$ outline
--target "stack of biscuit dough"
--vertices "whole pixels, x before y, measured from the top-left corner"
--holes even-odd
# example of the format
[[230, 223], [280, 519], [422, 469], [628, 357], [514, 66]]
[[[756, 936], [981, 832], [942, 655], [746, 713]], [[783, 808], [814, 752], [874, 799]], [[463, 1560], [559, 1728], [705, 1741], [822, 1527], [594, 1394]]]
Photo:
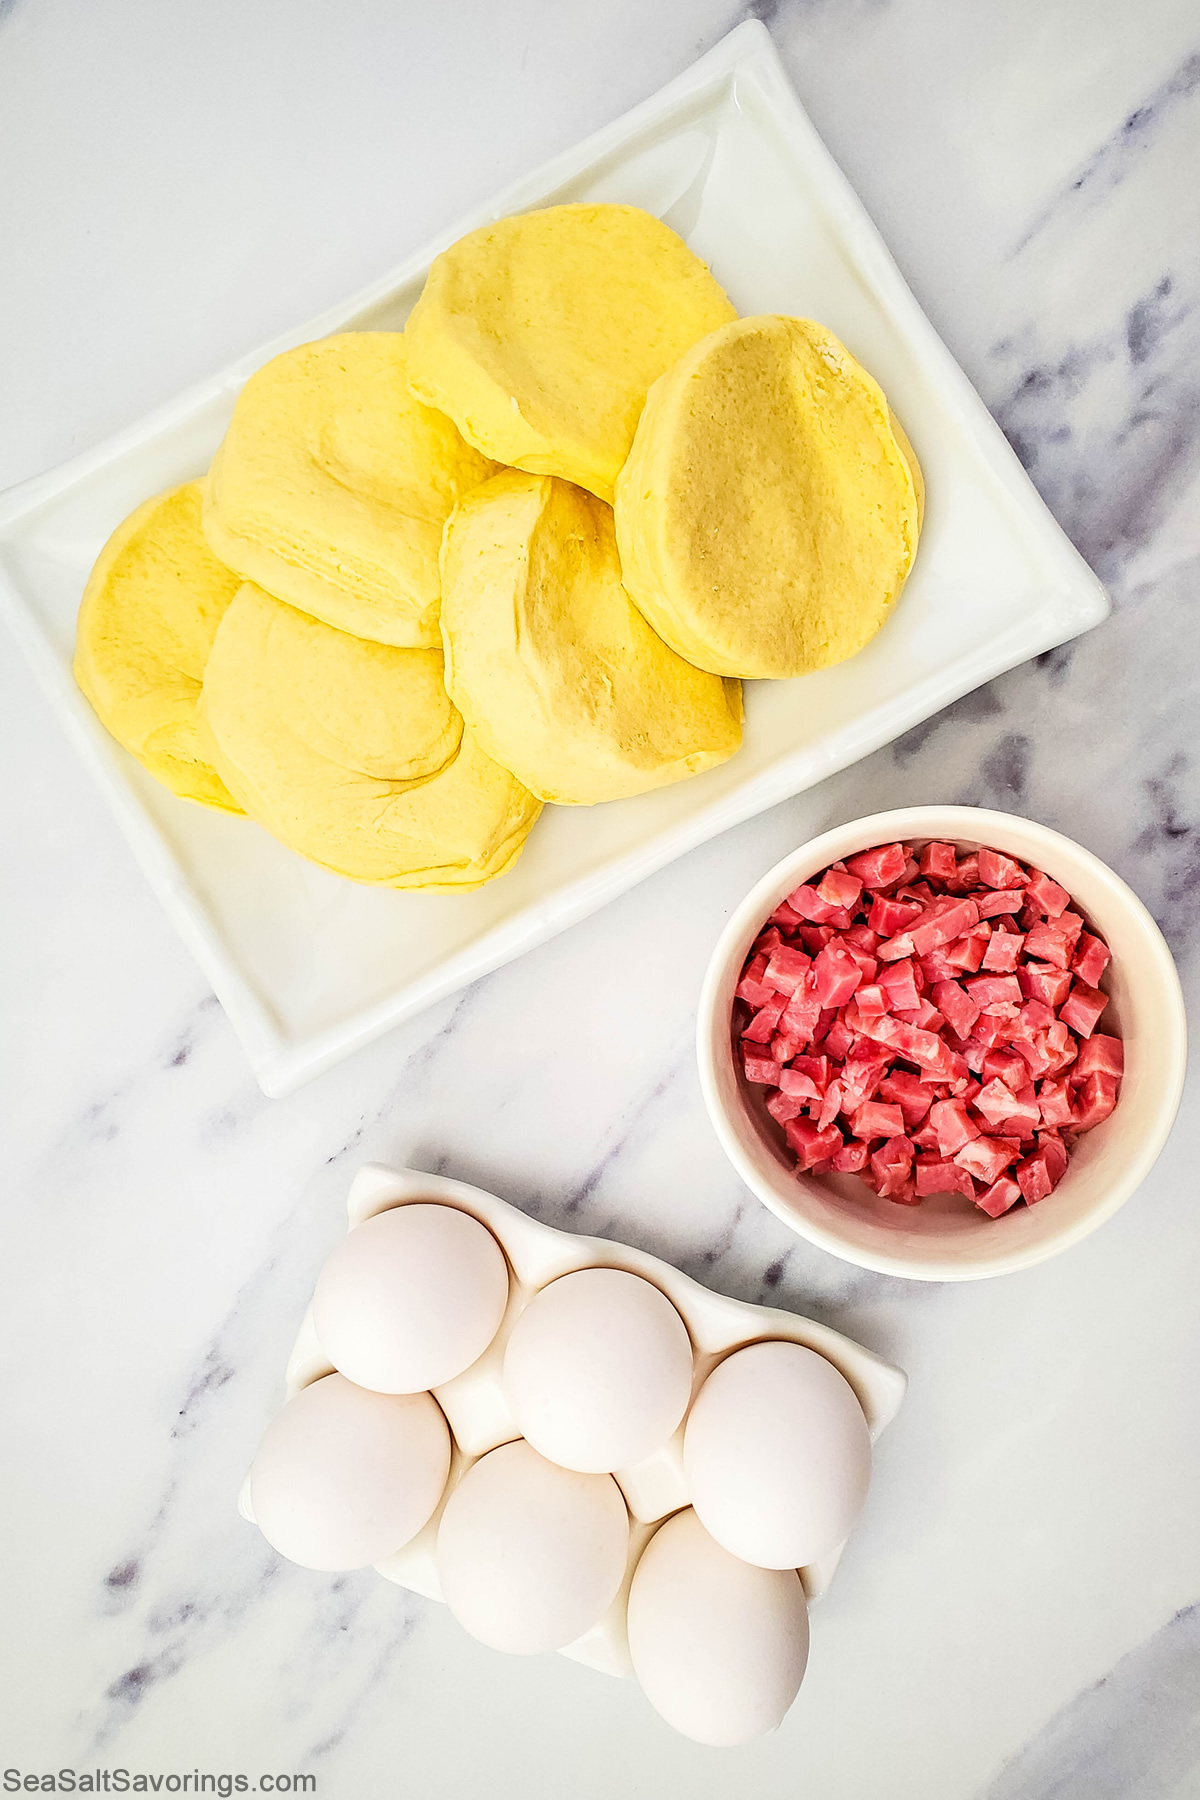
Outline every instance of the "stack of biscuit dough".
[[400, 888], [471, 889], [511, 867], [545, 802], [577, 806], [624, 798], [701, 773], [731, 757], [742, 741], [742, 678], [800, 676], [856, 653], [885, 622], [914, 561], [923, 502], [920, 469], [880, 389], [832, 334], [812, 321], [778, 316], [741, 319], [705, 265], [660, 221], [634, 207], [588, 203], [517, 215], [474, 231], [437, 258], [404, 332], [346, 332], [284, 352], [247, 381], [208, 475], [145, 502], [115, 532], [92, 570], [79, 615], [75, 669], [79, 684], [106, 729], [174, 794], [251, 818], [295, 852], [352, 880]]

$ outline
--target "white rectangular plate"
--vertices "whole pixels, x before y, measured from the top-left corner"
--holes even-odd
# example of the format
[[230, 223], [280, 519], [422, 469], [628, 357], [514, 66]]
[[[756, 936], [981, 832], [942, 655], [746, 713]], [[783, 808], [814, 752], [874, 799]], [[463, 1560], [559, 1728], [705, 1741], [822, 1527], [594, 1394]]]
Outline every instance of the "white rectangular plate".
[[[64, 723], [102, 786], [149, 879], [212, 982], [267, 1093], [283, 1093], [405, 1018], [585, 916], [675, 857], [867, 754], [989, 678], [1103, 620], [1105, 593], [1046, 510], [999, 430], [924, 316], [863, 210], [797, 103], [763, 26], [747, 22], [657, 96], [509, 190], [375, 286], [233, 366], [72, 463], [0, 496], [0, 603]], [[587, 199], [636, 203], [667, 220], [710, 265], [741, 313], [782, 312], [814, 317], [831, 327], [881, 383], [909, 435], [926, 476], [928, 508], [917, 564], [893, 619], [865, 651], [845, 664], [798, 681], [750, 684], [744, 749], [729, 763], [683, 784], [598, 808], [547, 808], [515, 870], [477, 892], [453, 897], [364, 889], [303, 862], [254, 826], [171, 797], [106, 737], [75, 688], [70, 669], [77, 605], [90, 565], [112, 528], [145, 497], [205, 471], [245, 378], [279, 350], [338, 329], [399, 329], [418, 295], [432, 256], [468, 228], [534, 206]]]

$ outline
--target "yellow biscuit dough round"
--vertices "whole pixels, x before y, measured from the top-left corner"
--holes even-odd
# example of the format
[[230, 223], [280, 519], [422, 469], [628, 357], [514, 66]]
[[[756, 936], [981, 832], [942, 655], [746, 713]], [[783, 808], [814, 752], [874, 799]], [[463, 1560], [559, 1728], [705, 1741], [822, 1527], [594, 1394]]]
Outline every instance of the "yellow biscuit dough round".
[[333, 626], [372, 641], [407, 647], [438, 646], [438, 554], [444, 522], [459, 498], [492, 472], [492, 466], [461, 438], [447, 417], [416, 400], [409, 390], [404, 334], [352, 331], [309, 343], [275, 357], [247, 381], [210, 471], [203, 527], [216, 554], [245, 579]]
[[78, 616], [74, 668], [75, 679], [105, 728], [174, 794], [236, 813], [241, 809], [201, 751], [195, 718], [203, 673], [221, 617], [238, 589], [240, 579], [214, 557], [201, 531], [201, 482], [191, 482], [147, 500], [117, 528], [103, 549], [86, 584]]
[[630, 601], [621, 579], [610, 507], [584, 490], [552, 477], [507, 470], [474, 491], [456, 510], [446, 529], [442, 555], [442, 626], [449, 693], [485, 751], [542, 800], [582, 805], [625, 797], [686, 778], [727, 759], [741, 743], [741, 686], [695, 669], [664, 644]]
[[880, 388], [829, 330], [807, 319], [767, 316], [738, 320], [692, 348], [651, 390], [615, 496], [616, 530], [626, 586], [649, 622], [678, 653], [714, 674], [789, 678], [831, 665], [859, 651], [885, 622], [912, 566], [920, 525], [922, 499], [918, 466]]
[[509, 217], [471, 232], [437, 258], [406, 328], [413, 393], [449, 415], [465, 438], [496, 462], [572, 480], [609, 502], [649, 388], [692, 344], [737, 314], [708, 269], [670, 228], [638, 207], [577, 203]]
[[485, 755], [452, 706], [443, 686], [441, 653], [379, 645], [339, 632], [246, 583], [225, 613], [206, 672], [199, 716], [214, 763], [248, 814], [294, 851], [352, 880], [401, 888], [463, 889], [477, 886], [508, 868], [519, 853], [541, 806], [510, 774]]

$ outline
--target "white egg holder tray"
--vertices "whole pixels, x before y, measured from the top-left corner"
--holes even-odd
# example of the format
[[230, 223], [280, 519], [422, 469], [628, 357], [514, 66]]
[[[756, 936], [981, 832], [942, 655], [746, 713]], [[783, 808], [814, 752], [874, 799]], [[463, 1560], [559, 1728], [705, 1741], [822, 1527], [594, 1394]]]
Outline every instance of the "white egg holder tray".
[[[873, 1442], [895, 1416], [908, 1384], [903, 1372], [830, 1328], [798, 1315], [717, 1295], [651, 1254], [609, 1240], [571, 1235], [538, 1222], [493, 1195], [467, 1184], [416, 1171], [366, 1164], [355, 1175], [348, 1197], [349, 1229], [387, 1210], [414, 1202], [441, 1203], [473, 1216], [492, 1233], [506, 1256], [510, 1277], [508, 1302], [498, 1330], [484, 1353], [463, 1373], [431, 1391], [446, 1417], [452, 1437], [451, 1470], [433, 1517], [409, 1543], [374, 1567], [386, 1578], [429, 1599], [443, 1601], [434, 1555], [438, 1528], [447, 1500], [469, 1468], [489, 1451], [522, 1437], [505, 1399], [501, 1375], [505, 1349], [515, 1323], [539, 1291], [563, 1275], [590, 1268], [615, 1268], [640, 1276], [660, 1290], [678, 1310], [692, 1339], [694, 1371], [691, 1404], [710, 1371], [732, 1351], [768, 1339], [798, 1343], [827, 1358], [848, 1381], [861, 1405]], [[631, 1514], [629, 1557], [622, 1586], [603, 1619], [559, 1653], [616, 1677], [633, 1674], [626, 1629], [627, 1598], [639, 1558], [660, 1523], [691, 1503], [682, 1463], [686, 1413], [670, 1440], [641, 1464], [613, 1473]], [[286, 1399], [335, 1370], [318, 1343], [311, 1306], [306, 1312], [286, 1370]], [[809, 1602], [826, 1592], [845, 1544], [798, 1572]], [[242, 1516], [253, 1523], [248, 1476], [238, 1503]]]

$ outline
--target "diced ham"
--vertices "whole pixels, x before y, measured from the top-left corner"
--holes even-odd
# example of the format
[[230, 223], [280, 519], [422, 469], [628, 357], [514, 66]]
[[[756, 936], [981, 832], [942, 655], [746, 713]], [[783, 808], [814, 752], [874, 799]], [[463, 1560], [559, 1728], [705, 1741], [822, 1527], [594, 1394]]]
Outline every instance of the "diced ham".
[[993, 1184], [1019, 1155], [1018, 1146], [998, 1137], [978, 1136], [957, 1151], [954, 1160], [974, 1177], [987, 1185]]
[[932, 840], [923, 847], [919, 859], [919, 867], [921, 874], [944, 884], [955, 880], [958, 872], [956, 854], [952, 844]]
[[1059, 1019], [1079, 1036], [1086, 1039], [1090, 1037], [1101, 1014], [1108, 1003], [1108, 997], [1102, 992], [1076, 979], [1066, 1000], [1059, 1009]]
[[889, 938], [905, 930], [923, 911], [922, 904], [876, 895], [867, 918], [867, 927], [881, 939]]
[[748, 962], [735, 990], [736, 997], [744, 1000], [749, 1004], [756, 1007], [765, 1003], [772, 990], [765, 988], [762, 979], [768, 964], [769, 958], [766, 952], [757, 952]]
[[1023, 906], [1024, 900], [1023, 890], [1016, 887], [995, 892], [980, 894], [977, 899], [981, 919], [990, 919], [1001, 915], [1017, 913]]
[[982, 1088], [972, 1104], [986, 1122], [989, 1130], [1002, 1132], [1007, 1135], [1032, 1136], [1041, 1119], [1039, 1104], [1033, 1084], [1029, 1083], [1016, 1093], [997, 1078]]
[[1072, 1129], [1079, 1132], [1090, 1130], [1105, 1120], [1114, 1109], [1118, 1099], [1120, 1078], [1102, 1070], [1087, 1075], [1078, 1088], [1071, 1121]]
[[1014, 1174], [1026, 1203], [1031, 1205], [1045, 1198], [1053, 1189], [1054, 1183], [1051, 1179], [1045, 1156], [1038, 1152], [1017, 1164]]
[[742, 1032], [743, 1039], [755, 1043], [767, 1044], [773, 1034], [783, 1012], [785, 1004], [785, 996], [777, 994], [760, 1007], [749, 1024]]
[[1028, 879], [1027, 873], [1019, 862], [991, 848], [982, 848], [979, 852], [978, 872], [981, 884], [987, 888], [997, 890], [1023, 888]]
[[813, 1121], [803, 1118], [798, 1118], [785, 1125], [785, 1133], [790, 1146], [796, 1154], [801, 1169], [808, 1170], [816, 1163], [833, 1157], [841, 1147], [843, 1141], [840, 1133], [833, 1125], [821, 1130]]
[[957, 893], [969, 892], [977, 886], [979, 881], [979, 865], [978, 852], [969, 852], [958, 861], [954, 878], [947, 884], [951, 891]]
[[818, 1025], [821, 1007], [810, 970], [799, 987], [792, 993], [779, 1017], [782, 1029], [804, 1042], [811, 1041]]
[[[1052, 966], [1028, 961], [1018, 970], [1018, 979], [1025, 995], [1042, 1001], [1053, 1009], [1057, 1009], [1065, 999], [1069, 991], [1072, 977], [1068, 968]], [[1028, 953], [1028, 937], [1025, 945]]]
[[1010, 974], [1017, 970], [1024, 942], [1023, 934], [997, 931], [993, 933], [987, 943], [982, 960], [982, 967], [985, 971], [1003, 974]]
[[981, 1009], [1007, 1002], [1019, 1006], [1024, 998], [1020, 982], [1015, 975], [979, 975], [965, 982], [966, 991]]
[[852, 913], [839, 906], [832, 904], [821, 896], [816, 887], [810, 884], [802, 884], [787, 896], [787, 903], [802, 919], [818, 925], [825, 924], [837, 927], [848, 927], [853, 921]]
[[880, 1018], [889, 1011], [889, 998], [880, 984], [868, 984], [857, 990], [856, 1004], [860, 1015], [865, 1018]]
[[747, 1080], [756, 1084], [778, 1086], [782, 1067], [771, 1056], [745, 1046], [743, 1066]]
[[879, 984], [889, 998], [888, 1010], [897, 1011], [917, 1008], [921, 1002], [921, 995], [917, 988], [916, 967], [910, 957], [883, 966], [878, 973]]
[[1096, 1072], [1104, 1072], [1120, 1078], [1124, 1072], [1123, 1042], [1115, 1037], [1093, 1032], [1081, 1047], [1073, 1068], [1073, 1077], [1081, 1078]]
[[944, 980], [933, 985], [932, 994], [934, 1003], [960, 1039], [967, 1039], [981, 1011], [981, 1004], [956, 980]]
[[868, 850], [846, 860], [846, 868], [850, 873], [859, 877], [865, 887], [872, 889], [884, 888], [901, 879], [909, 860], [905, 847], [898, 842]]
[[911, 1142], [904, 1135], [896, 1135], [886, 1140], [870, 1157], [870, 1165], [880, 1183], [877, 1191], [884, 1197], [904, 1198], [906, 1189], [912, 1186], [911, 1174], [914, 1154]]
[[930, 1121], [937, 1134], [937, 1147], [942, 1156], [948, 1158], [980, 1134], [980, 1126], [970, 1115], [967, 1103], [961, 1098], [936, 1101], [930, 1108]]
[[850, 1120], [851, 1128], [855, 1136], [864, 1140], [882, 1137], [898, 1137], [904, 1135], [905, 1123], [902, 1108], [898, 1105], [891, 1105], [872, 1100], [863, 1103], [852, 1116]]
[[835, 908], [852, 912], [857, 906], [863, 890], [863, 879], [842, 868], [833, 867], [827, 871], [817, 887], [819, 897]]
[[895, 1016], [907, 1024], [928, 1032], [940, 1033], [946, 1022], [944, 1017], [928, 999], [922, 999], [916, 1009], [894, 1009]]
[[849, 1055], [856, 1040], [855, 1036], [843, 1018], [837, 1018], [823, 1039], [823, 1050], [832, 1058], [840, 1060], [845, 1058]]
[[825, 1090], [823, 1085], [819, 1087], [810, 1075], [798, 1069], [794, 1065], [782, 1069], [777, 1078], [778, 1085], [784, 1094], [795, 1097], [803, 1101], [812, 1100], [820, 1102]]
[[1066, 889], [1038, 870], [1025, 886], [1026, 903], [1036, 908], [1044, 917], [1052, 919], [1059, 917], [1069, 905], [1070, 896]]
[[930, 917], [931, 908], [927, 910], [925, 916], [909, 929], [913, 947], [918, 955], [923, 955], [939, 946], [947, 944], [970, 930], [979, 920], [978, 905], [974, 898], [967, 896]]
[[940, 952], [946, 962], [953, 970], [966, 974], [976, 974], [982, 966], [988, 941], [979, 928], [955, 940]]
[[975, 1184], [969, 1173], [954, 1162], [935, 1155], [918, 1155], [914, 1167], [914, 1175], [917, 1195], [923, 1197], [930, 1195], [957, 1192], [969, 1199], [975, 1199]]
[[957, 857], [951, 844], [933, 839], [916, 858], [907, 844], [883, 845], [825, 868], [781, 902], [747, 953], [737, 986], [733, 1030], [741, 1038], [745, 1080], [764, 1090], [767, 1110], [786, 1135], [802, 1172], [853, 1174], [871, 1190], [900, 1204], [918, 1204], [930, 1193], [957, 1193], [995, 1218], [1017, 1203], [1038, 1204], [1062, 1177], [1076, 1136], [1107, 1118], [1119, 1099], [1124, 1046], [1095, 1027], [1107, 1002], [1098, 985], [1111, 956], [1054, 879], [988, 847]]
[[1049, 1133], [1040, 1133], [1038, 1141], [1040, 1150], [1045, 1158], [1052, 1184], [1056, 1186], [1068, 1168], [1068, 1153], [1059, 1136]]
[[771, 989], [789, 996], [799, 987], [812, 964], [811, 959], [803, 952], [782, 944], [774, 949], [766, 965], [763, 980]]
[[840, 942], [834, 941], [824, 947], [812, 965], [816, 989], [822, 1008], [839, 1008], [846, 1003], [862, 983], [864, 973], [856, 960]]
[[878, 1092], [881, 1098], [900, 1107], [906, 1131], [920, 1124], [928, 1114], [933, 1096], [933, 1092], [928, 1083], [917, 1073], [896, 1068], [879, 1083]]
[[982, 1193], [977, 1195], [976, 1204], [980, 1209], [991, 1217], [999, 1217], [1023, 1197], [1018, 1182], [1003, 1174]]
[[999, 1079], [1015, 1091], [1024, 1086], [1028, 1079], [1027, 1068], [1022, 1058], [1011, 1050], [996, 1049], [988, 1051], [982, 1064], [981, 1073], [985, 1082]]
[[1045, 1126], [1056, 1128], [1072, 1125], [1073, 1116], [1068, 1079], [1047, 1077], [1041, 1081], [1037, 1091], [1041, 1122]]
[[1071, 967], [1080, 980], [1093, 987], [1097, 986], [1111, 959], [1111, 953], [1102, 940], [1085, 931], [1080, 934]]

